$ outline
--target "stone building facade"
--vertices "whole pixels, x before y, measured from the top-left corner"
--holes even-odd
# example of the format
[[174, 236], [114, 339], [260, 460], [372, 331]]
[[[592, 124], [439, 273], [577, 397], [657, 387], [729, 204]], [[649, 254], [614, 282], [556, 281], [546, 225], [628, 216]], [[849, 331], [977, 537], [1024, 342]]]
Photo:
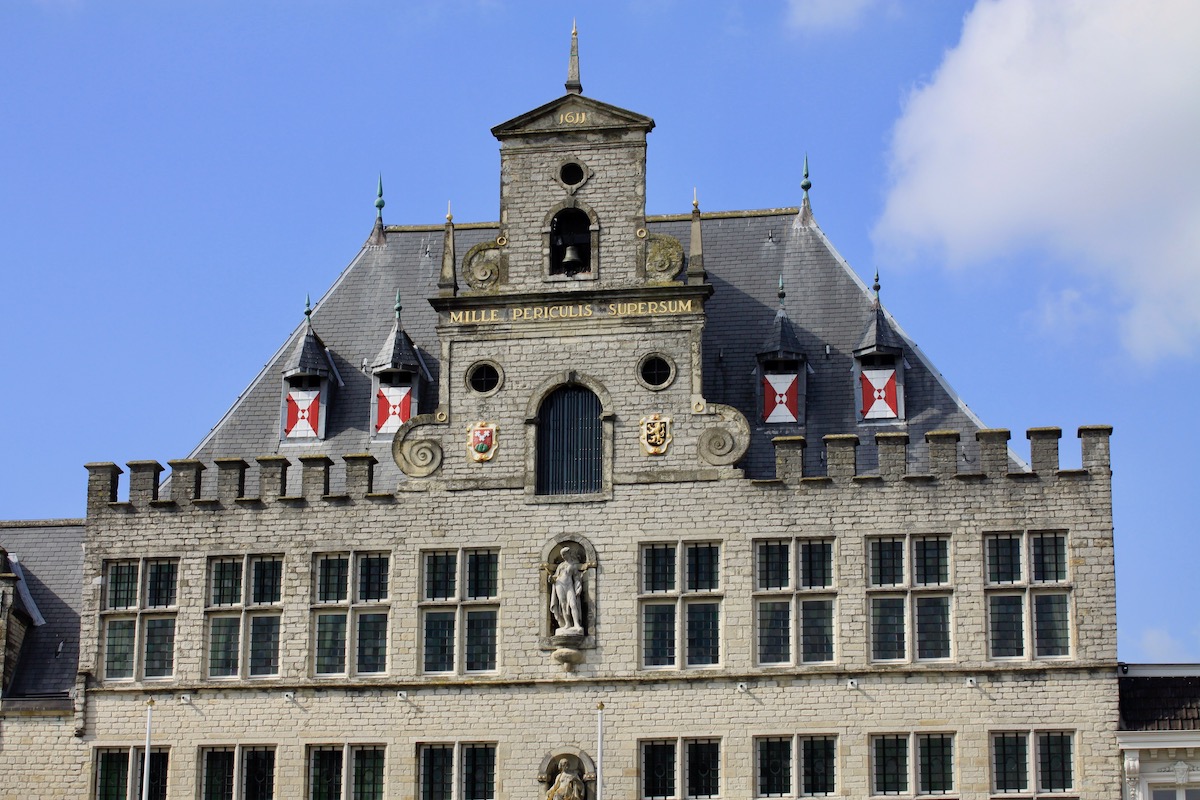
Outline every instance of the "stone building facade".
[[26, 722], [46, 738], [46, 717], [3, 715], [0, 772], [27, 781], [58, 780], [52, 797], [139, 797], [148, 701], [152, 701], [150, 796], [178, 798], [638, 798], [822, 796], [1120, 797], [1109, 428], [1081, 428], [1082, 469], [1059, 469], [1059, 429], [1031, 429], [1031, 465], [1008, 452], [1009, 431], [983, 427], [903, 331], [825, 239], [811, 213], [806, 174], [800, 208], [654, 217], [645, 211], [646, 142], [653, 120], [583, 96], [574, 41], [566, 95], [493, 129], [501, 144], [499, 223], [387, 227], [380, 216], [362, 251], [196, 451], [182, 461], [129, 463], [125, 500], [117, 464], [91, 464], [80, 574], [78, 678], [52, 715], [60, 735], [43, 768], [28, 765], [28, 748], [10, 746]]

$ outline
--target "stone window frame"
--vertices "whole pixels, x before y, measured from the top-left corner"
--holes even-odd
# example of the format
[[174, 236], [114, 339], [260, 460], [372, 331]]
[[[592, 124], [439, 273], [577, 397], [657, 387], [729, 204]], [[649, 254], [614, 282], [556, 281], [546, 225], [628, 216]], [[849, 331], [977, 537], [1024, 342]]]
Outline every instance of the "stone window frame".
[[[802, 734], [757, 735], [753, 737], [754, 763], [754, 797], [815, 797], [832, 796], [838, 793], [837, 741], [838, 737], [835, 733], [807, 732]], [[764, 754], [762, 745], [766, 743], [787, 743], [788, 789], [783, 792], [764, 792], [763, 775], [764, 771]], [[831, 751], [828, 761], [828, 791], [815, 791], [806, 784], [808, 770], [804, 744], [822, 742], [828, 744]]]
[[[638, 544], [638, 620], [639, 668], [643, 670], [699, 670], [720, 668], [725, 654], [723, 615], [725, 592], [722, 576], [725, 547], [722, 540], [710, 538], [697, 539], [651, 540]], [[692, 653], [689, 649], [689, 608], [716, 606], [715, 659], [712, 663], [692, 663]], [[672, 618], [672, 655], [669, 663], [649, 664], [647, 648], [647, 610], [652, 608], [670, 608]], [[691, 588], [689, 581], [689, 553], [703, 547], [717, 547], [716, 584], [712, 587]], [[647, 553], [665, 548], [673, 553], [673, 576], [670, 588], [657, 589], [650, 585], [647, 573]]]
[[[835, 537], [823, 535], [765, 538], [753, 541], [754, 571], [752, 595], [754, 608], [755, 646], [754, 660], [758, 666], [771, 667], [819, 665], [826, 666], [838, 660], [837, 624], [838, 596], [837, 541]], [[788, 603], [788, 653], [786, 658], [772, 661], [763, 659], [764, 613], [767, 604]], [[805, 604], [815, 602], [829, 602], [827, 623], [831, 641], [829, 659], [808, 659], [805, 652], [804, 629], [807, 618]], [[811, 578], [802, 554], [804, 546], [828, 545], [827, 582], [818, 584]], [[787, 547], [786, 564], [786, 579], [781, 582], [764, 574], [768, 547]]]
[[[868, 657], [872, 663], [945, 663], [955, 658], [954, 567], [951, 536], [947, 533], [921, 532], [915, 533], [874, 535], [867, 537], [865, 543], [867, 590], [866, 606], [868, 626]], [[900, 602], [899, 622], [904, 627], [898, 655], [881, 655], [882, 645], [881, 617], [889, 607], [894, 611], [896, 601]], [[931, 579], [918, 573], [917, 545], [925, 542], [941, 542], [944, 546], [944, 574]], [[935, 639], [923, 636], [922, 609], [944, 601], [944, 616], [933, 633], [945, 639], [945, 655], [922, 655], [923, 647], [937, 643]], [[876, 544], [900, 543], [901, 562], [898, 573], [886, 576], [877, 573], [885, 566], [875, 558]]]
[[[261, 554], [233, 554], [208, 557], [205, 590], [205, 677], [212, 680], [261, 679], [278, 677], [280, 673], [280, 660], [279, 655], [282, 621], [284, 555], [280, 553]], [[214, 622], [219, 619], [237, 619], [237, 664], [232, 674], [218, 675], [213, 674], [214, 644]], [[256, 649], [256, 642], [269, 631], [255, 631], [257, 620], [274, 620], [274, 671], [254, 672], [252, 656]], [[216, 565], [239, 563], [237, 599], [225, 603], [218, 596]], [[277, 564], [276, 576], [278, 584], [270, 599], [261, 599], [258, 567], [259, 565]]]
[[[417, 741], [416, 746], [417, 797], [424, 796], [427, 783], [432, 776], [429, 755], [435, 751], [444, 754], [449, 750], [450, 796], [453, 800], [481, 800], [495, 798], [498, 772], [499, 748], [497, 742], [482, 740], [454, 740], [450, 741]], [[467, 752], [474, 750], [490, 754], [490, 775], [485, 776], [483, 792], [471, 793], [467, 778]]]
[[[390, 551], [374, 549], [342, 550], [314, 553], [312, 559], [310, 611], [311, 619], [311, 676], [320, 679], [386, 675], [389, 671], [390, 638], [393, 558]], [[361, 628], [365, 618], [383, 616], [383, 637], [381, 647], [383, 654], [383, 664], [380, 670], [364, 670], [359, 665]], [[343, 620], [341, 635], [342, 670], [322, 670], [320, 665], [321, 653], [321, 619], [338, 617]], [[362, 567], [365, 559], [375, 559], [386, 557], [384, 595], [377, 597], [362, 597]], [[322, 589], [325, 584], [322, 569], [323, 564], [342, 559], [346, 562], [345, 588], [334, 595], [322, 599]]]
[[[501, 668], [500, 611], [502, 600], [502, 561], [500, 548], [460, 546], [422, 549], [419, 554], [419, 576], [420, 584], [418, 605], [420, 646], [419, 651], [419, 673], [432, 676], [496, 674]], [[432, 614], [446, 615], [451, 613], [453, 626], [450, 641], [453, 650], [450, 669], [430, 669], [428, 652], [431, 634], [429, 623]], [[468, 667], [468, 652], [472, 645], [470, 623], [472, 615], [491, 613], [490, 633], [492, 666], [484, 669], [472, 669]], [[430, 556], [454, 555], [454, 587], [452, 595], [444, 597], [431, 594], [429, 581]], [[493, 555], [495, 566], [494, 587], [492, 594], [474, 594], [470, 581], [470, 557], [476, 554]]]
[[[695, 798], [716, 798], [721, 796], [721, 782], [724, 774], [723, 761], [726, 752], [720, 736], [689, 736], [688, 737], [646, 738], [638, 741], [639, 787], [639, 797], [643, 800], [679, 800]], [[698, 793], [694, 785], [691, 761], [701, 753], [692, 751], [694, 746], [709, 746], [716, 745], [716, 759], [715, 792]], [[652, 787], [648, 782], [650, 771], [647, 760], [650, 748], [671, 747], [672, 772], [670, 792], [651, 792], [655, 789], [668, 787]]]
[[[640, 385], [650, 391], [657, 392], [665, 390], [671, 387], [678, 377], [678, 370], [675, 360], [668, 354], [657, 350], [644, 353], [639, 359], [635, 371], [635, 377]], [[646, 380], [643, 375], [644, 366], [652, 358], [660, 359], [667, 365], [669, 372], [668, 377], [660, 384], [653, 384]]]
[[[318, 743], [306, 745], [305, 770], [306, 797], [310, 800], [341, 800], [352, 797], [379, 800], [386, 796], [387, 746], [382, 742]], [[323, 793], [319, 794], [315, 776], [317, 768], [317, 756], [319, 754], [337, 754], [338, 786], [334, 794]], [[373, 788], [378, 789], [378, 793], [364, 794], [356, 783], [361, 774], [357, 756], [363, 753], [378, 753], [381, 757], [378, 769], [378, 779]]]
[[[551, 206], [543, 218], [542, 227], [542, 279], [547, 282], [567, 282], [596, 281], [599, 277], [601, 264], [600, 253], [600, 236], [601, 228], [599, 216], [591, 206], [572, 195]], [[589, 271], [570, 274], [552, 273], [551, 240], [552, 233], [551, 228], [553, 219], [563, 210], [575, 209], [585, 214], [589, 220]]]
[[[105, 681], [161, 681], [175, 678], [179, 577], [180, 559], [175, 557], [141, 557], [105, 560], [103, 564], [102, 592], [100, 618], [103, 675]], [[169, 669], [163, 673], [146, 675], [152, 629], [159, 629], [162, 622], [169, 622]], [[110, 659], [115, 649], [114, 633], [121, 624], [130, 625], [128, 640], [121, 644], [129, 650], [129, 675], [110, 675]], [[162, 588], [152, 586], [152, 575], [158, 566], [171, 566], [171, 574], [167, 597], [155, 597]], [[134, 590], [131, 596], [128, 577], [132, 577]], [[122, 582], [114, 587], [115, 580]], [[113, 589], [119, 589], [119, 596]]]
[[[1069, 531], [1063, 528], [1033, 528], [1023, 530], [989, 531], [983, 537], [984, 578], [987, 630], [987, 657], [993, 661], [1068, 660], [1073, 658], [1076, 651], [1073, 579], [1070, 570], [1072, 543]], [[1020, 653], [996, 655], [1000, 610], [999, 601], [1006, 598], [1017, 601], [1020, 617]], [[1002, 558], [994, 543], [1006, 540], [1017, 544], [1017, 560], [1015, 564], [999, 563], [1011, 561], [1011, 554]], [[1046, 562], [1038, 559], [1036, 544], [1048, 539], [1056, 540], [1059, 544]], [[1046, 652], [1042, 649], [1044, 625], [1058, 625], [1063, 626], [1056, 630], [1046, 630], [1047, 636], [1056, 633], [1051, 643], [1066, 652]], [[1050, 598], [1061, 607], [1060, 614], [1044, 620], [1038, 606]]]
[[[93, 785], [89, 796], [101, 800], [138, 800], [141, 796], [141, 777], [145, 746], [114, 746], [93, 747], [91, 778]], [[170, 762], [170, 747], [152, 745], [150, 762], [151, 770], [150, 792], [147, 800], [166, 800]], [[115, 775], [110, 771], [117, 768], [116, 762], [106, 760], [106, 756], [124, 756], [120, 775]]]
[[[275, 745], [237, 745], [204, 747], [200, 748], [198, 763], [198, 783], [201, 796], [205, 798], [214, 797], [219, 793], [222, 800], [252, 800], [255, 796], [249, 789], [247, 782], [249, 775], [246, 767], [247, 755], [259, 753], [269, 753], [271, 757], [270, 775], [272, 793], [276, 780], [277, 768], [276, 749]], [[214, 789], [208, 785], [212, 777], [209, 758], [213, 754], [230, 754], [232, 763], [232, 772], [228, 775], [229, 780], [224, 789]]]
[[[1078, 792], [1077, 779], [1078, 774], [1076, 737], [1078, 733], [1072, 729], [1050, 728], [1037, 728], [994, 729], [988, 732], [989, 787], [992, 794], [1000, 796], [1019, 795], [1024, 798], [1056, 797], [1066, 794], [1074, 795]], [[1044, 779], [1042, 759], [1042, 745], [1051, 735], [1067, 742], [1071, 751], [1066, 762], [1068, 785], [1047, 789], [1043, 787]], [[1024, 764], [1021, 777], [1024, 781], [1023, 785], [1014, 786], [1002, 785], [1000, 771], [997, 767], [998, 761], [998, 744], [1004, 738], [1019, 744], [1019, 752]]]
[[[958, 745], [956, 732], [948, 730], [921, 730], [906, 732], [884, 732], [874, 733], [869, 736], [869, 773], [870, 795], [875, 796], [911, 797], [952, 796], [959, 790], [956, 766]], [[922, 757], [922, 743], [934, 741], [949, 741], [948, 762], [942, 765], [942, 771], [949, 777], [950, 785], [939, 788], [925, 788], [925, 782], [933, 777], [926, 772], [927, 759]], [[889, 774], [882, 773], [880, 746], [890, 742], [903, 745], [904, 770], [902, 774], [893, 772]], [[904, 783], [902, 787], [890, 788], [880, 784], [881, 778], [902, 779]]]

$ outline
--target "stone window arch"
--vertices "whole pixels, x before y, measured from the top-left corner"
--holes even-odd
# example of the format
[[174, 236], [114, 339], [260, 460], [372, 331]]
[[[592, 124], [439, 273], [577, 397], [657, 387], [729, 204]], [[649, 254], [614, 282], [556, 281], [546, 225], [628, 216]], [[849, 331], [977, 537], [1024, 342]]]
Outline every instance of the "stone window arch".
[[538, 502], [563, 502], [607, 499], [612, 492], [613, 416], [611, 397], [599, 382], [573, 371], [556, 375], [531, 396], [526, 415], [527, 431], [526, 492]]
[[543, 222], [544, 273], [547, 278], [555, 280], [574, 279], [593, 279], [598, 275], [600, 222], [594, 210], [573, 196], [550, 208]]

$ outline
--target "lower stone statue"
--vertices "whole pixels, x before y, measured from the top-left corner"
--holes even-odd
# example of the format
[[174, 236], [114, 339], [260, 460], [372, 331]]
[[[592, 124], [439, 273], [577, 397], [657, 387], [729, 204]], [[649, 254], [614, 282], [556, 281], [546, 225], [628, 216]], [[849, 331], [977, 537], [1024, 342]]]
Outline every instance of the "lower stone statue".
[[560, 550], [562, 560], [553, 571], [550, 577], [551, 592], [550, 601], [550, 611], [558, 626], [555, 635], [581, 635], [585, 633], [582, 606], [583, 585], [582, 574], [590, 565], [580, 562], [574, 550], [569, 546], [563, 546]]
[[558, 763], [559, 771], [553, 782], [546, 793], [546, 800], [585, 800], [586, 790], [583, 782], [578, 773], [573, 767], [570, 759], [564, 757], [559, 759]]

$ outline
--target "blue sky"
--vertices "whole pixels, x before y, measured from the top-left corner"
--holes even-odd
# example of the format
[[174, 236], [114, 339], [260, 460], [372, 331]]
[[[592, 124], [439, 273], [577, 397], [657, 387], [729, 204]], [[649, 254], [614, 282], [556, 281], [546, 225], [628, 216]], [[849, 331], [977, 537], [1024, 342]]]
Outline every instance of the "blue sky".
[[1014, 448], [1027, 454], [1026, 427], [1060, 425], [1065, 465], [1079, 465], [1077, 426], [1112, 423], [1121, 659], [1200, 661], [1200, 625], [1193, 573], [1200, 560], [1200, 536], [1187, 499], [1197, 486], [1191, 401], [1200, 391], [1200, 181], [1200, 5], [1106, 0], [939, 2], [869, 0], [562, 2], [460, 1], [6, 0], [0, 12], [0, 259], [6, 295], [0, 322], [8, 363], [0, 484], [0, 519], [83, 516], [86, 461], [183, 458], [209, 430], [301, 318], [306, 292], [318, 298], [356, 253], [373, 224], [376, 177], [383, 173], [388, 223], [440, 223], [449, 199], [458, 221], [497, 219], [498, 147], [488, 128], [561, 95], [572, 17], [579, 19], [584, 94], [654, 117], [648, 172], [648, 212], [686, 213], [695, 185], [705, 211], [797, 205], [804, 154], [809, 154], [816, 221], [862, 276], [881, 270], [884, 302], [986, 424], [1014, 430]]

